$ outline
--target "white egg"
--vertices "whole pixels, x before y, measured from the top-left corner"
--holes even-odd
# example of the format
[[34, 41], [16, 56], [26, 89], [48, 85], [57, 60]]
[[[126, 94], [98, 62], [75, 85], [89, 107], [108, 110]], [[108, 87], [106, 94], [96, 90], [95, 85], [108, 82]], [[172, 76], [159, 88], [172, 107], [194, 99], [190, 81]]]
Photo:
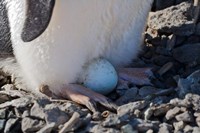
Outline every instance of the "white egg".
[[85, 73], [83, 81], [84, 86], [91, 89], [96, 92], [106, 95], [107, 94], [114, 90], [116, 86], [118, 81], [118, 77], [117, 73], [115, 69], [111, 63], [104, 59], [96, 59], [94, 60], [86, 66], [85, 71]]

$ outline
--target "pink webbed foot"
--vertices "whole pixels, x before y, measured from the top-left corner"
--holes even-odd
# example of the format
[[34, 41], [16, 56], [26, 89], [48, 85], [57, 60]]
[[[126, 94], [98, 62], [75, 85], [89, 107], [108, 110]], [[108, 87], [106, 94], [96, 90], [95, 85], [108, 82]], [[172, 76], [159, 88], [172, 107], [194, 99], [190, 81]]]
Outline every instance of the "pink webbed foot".
[[136, 85], [151, 85], [151, 81], [152, 77], [154, 77], [152, 72], [150, 68], [122, 68], [118, 69], [119, 80], [126, 81], [127, 81]]
[[[99, 104], [103, 106], [112, 111], [115, 111], [117, 108], [117, 106], [113, 103], [106, 97], [87, 88], [83, 86], [76, 84], [70, 84], [66, 86], [64, 87], [66, 88], [62, 88], [59, 90], [61, 91], [56, 94], [55, 94], [58, 98], [62, 98], [66, 99], [71, 100], [79, 104], [84, 105], [90, 110], [94, 113], [99, 112], [97, 106], [97, 104]], [[52, 97], [54, 94], [48, 89], [44, 87], [39, 91], [41, 92], [48, 96]]]

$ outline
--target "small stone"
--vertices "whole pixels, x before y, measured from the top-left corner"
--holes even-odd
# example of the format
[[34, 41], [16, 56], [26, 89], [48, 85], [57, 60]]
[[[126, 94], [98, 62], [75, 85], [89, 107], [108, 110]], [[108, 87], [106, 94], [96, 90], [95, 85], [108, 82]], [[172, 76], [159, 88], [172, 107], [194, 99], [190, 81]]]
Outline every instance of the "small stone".
[[194, 126], [193, 131], [192, 133], [200, 133], [200, 128], [199, 127], [195, 127]]
[[36, 119], [28, 118], [30, 117], [26, 117], [22, 119], [22, 127], [21, 127], [23, 132], [35, 132], [42, 128], [44, 125], [45, 124], [41, 121]]
[[155, 107], [154, 114], [154, 116], [160, 116], [166, 114], [169, 110], [173, 108], [174, 106], [170, 104], [163, 104], [157, 107]]
[[0, 119], [5, 119], [6, 117], [6, 109], [0, 109]]
[[55, 123], [51, 123], [49, 124], [48, 124], [39, 130], [37, 133], [51, 133], [55, 126]]
[[173, 128], [172, 126], [166, 123], [163, 123], [158, 126], [160, 127], [158, 133], [171, 133]]
[[153, 131], [154, 130], [150, 129], [145, 133], [153, 133]]
[[[20, 120], [17, 118], [9, 118], [11, 119], [7, 120], [4, 130], [4, 133], [8, 133], [16, 131], [15, 130], [14, 128], [15, 124]], [[15, 131], [13, 131], [13, 130], [14, 130]]]
[[200, 54], [199, 56], [200, 44], [198, 43], [196, 44], [190, 44], [184, 45], [173, 50], [173, 57], [177, 60], [182, 63], [186, 63], [184, 64], [190, 63], [196, 61], [199, 65], [200, 63]]
[[31, 98], [25, 97], [20, 97], [22, 98], [15, 99], [11, 101], [10, 101], [0, 104], [0, 108], [5, 108], [9, 106], [12, 106], [18, 108], [25, 107], [29, 104], [31, 103]]
[[184, 129], [184, 133], [192, 133], [193, 129], [194, 128], [189, 125], [186, 125]]
[[117, 112], [117, 113], [119, 116], [128, 115], [132, 115], [135, 110], [138, 109], [139, 110], [144, 108], [149, 104], [147, 102], [143, 101], [139, 101], [137, 102], [132, 102], [118, 107]]
[[200, 127], [200, 115], [196, 118], [196, 122], [199, 127]]
[[57, 126], [61, 124], [63, 124], [69, 120], [69, 116], [64, 112], [59, 109], [59, 108], [52, 104], [50, 104], [46, 106], [45, 109], [45, 113], [44, 111], [45, 115], [45, 119], [47, 123], [48, 124], [52, 123], [56, 123], [56, 127]]
[[181, 114], [175, 116], [177, 117], [175, 117], [177, 121], [189, 122], [193, 122], [194, 120], [194, 118], [190, 112], [187, 111]]
[[160, 90], [154, 87], [149, 86], [145, 86], [139, 89], [139, 95], [143, 98], [149, 95], [155, 94], [155, 93], [159, 91]]
[[165, 117], [167, 120], [171, 120], [173, 118], [180, 112], [180, 108], [179, 107], [175, 107], [175, 108], [169, 110], [165, 116]]
[[102, 125], [105, 127], [109, 127], [118, 125], [122, 122], [121, 121], [117, 115], [115, 114], [111, 114], [105, 119], [107, 120], [103, 121]]
[[185, 123], [182, 121], [178, 121], [180, 122], [174, 122], [173, 125], [175, 129], [175, 131], [178, 131], [184, 129]]
[[121, 128], [121, 132], [126, 133], [138, 133], [138, 131], [132, 129], [134, 128], [129, 124], [126, 125], [122, 126]]
[[6, 120], [4, 119], [0, 119], [0, 131], [3, 130], [4, 126]]
[[146, 120], [150, 119], [150, 118], [153, 114], [154, 113], [154, 109], [150, 107], [150, 108], [147, 109], [144, 113], [144, 119]]
[[135, 87], [128, 89], [125, 93], [125, 94], [121, 96], [118, 100], [116, 100], [117, 105], [120, 105], [125, 104], [131, 101], [134, 101], [138, 92], [138, 88], [136, 87]]

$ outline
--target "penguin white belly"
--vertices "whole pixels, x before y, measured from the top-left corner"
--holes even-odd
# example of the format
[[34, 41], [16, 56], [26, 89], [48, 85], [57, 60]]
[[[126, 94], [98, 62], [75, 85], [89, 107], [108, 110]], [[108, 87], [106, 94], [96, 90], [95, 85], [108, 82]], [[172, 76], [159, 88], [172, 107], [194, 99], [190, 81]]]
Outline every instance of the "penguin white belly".
[[58, 89], [67, 84], [76, 82], [77, 77], [81, 74], [83, 65], [94, 58], [103, 57], [110, 61], [113, 65], [117, 66], [128, 64], [135, 57], [139, 50], [142, 37], [141, 33], [143, 32], [148, 12], [150, 8], [152, 0], [84, 0], [80, 1], [76, 0], [57, 0], [54, 9], [50, 23], [44, 33], [32, 41], [28, 42], [22, 41], [20, 34], [22, 31], [24, 22], [21, 22], [26, 18], [25, 10], [26, 0], [15, 0], [14, 2], [10, 0], [6, 0], [8, 3], [8, 13], [10, 20], [12, 42], [15, 54], [24, 74], [25, 78], [30, 85], [30, 88], [34, 89], [38, 88], [41, 84], [47, 84], [54, 93], [56, 89]]

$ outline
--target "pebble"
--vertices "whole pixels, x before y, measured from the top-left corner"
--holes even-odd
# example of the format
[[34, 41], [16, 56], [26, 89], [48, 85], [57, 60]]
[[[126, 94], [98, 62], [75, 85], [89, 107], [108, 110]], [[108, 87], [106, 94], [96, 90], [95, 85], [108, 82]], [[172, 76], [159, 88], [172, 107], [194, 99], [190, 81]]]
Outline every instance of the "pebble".
[[4, 125], [6, 121], [5, 119], [0, 119], [0, 131], [4, 129]]
[[173, 118], [179, 113], [180, 113], [181, 109], [178, 107], [174, 107], [174, 108], [169, 110], [166, 114], [165, 117], [167, 120], [171, 120]]
[[180, 122], [174, 122], [173, 125], [175, 129], [175, 131], [179, 131], [183, 129], [184, 129], [185, 123], [182, 121], [178, 121]]
[[182, 113], [178, 115], [175, 116], [177, 117], [175, 117], [177, 121], [181, 121], [185, 122], [190, 123], [194, 121], [194, 117], [192, 116], [191, 112], [185, 111], [187, 112]]
[[170, 125], [166, 123], [163, 123], [158, 126], [160, 127], [158, 133], [171, 133], [173, 128], [172, 125]]
[[121, 127], [121, 131], [124, 133], [138, 133], [138, 131], [133, 129], [133, 128], [130, 124], [126, 124], [128, 125], [125, 125]]
[[21, 126], [23, 132], [35, 132], [42, 128], [44, 126], [44, 122], [40, 121], [42, 120], [32, 119], [28, 117], [26, 117], [22, 119], [22, 125], [21, 123], [22, 128]]

